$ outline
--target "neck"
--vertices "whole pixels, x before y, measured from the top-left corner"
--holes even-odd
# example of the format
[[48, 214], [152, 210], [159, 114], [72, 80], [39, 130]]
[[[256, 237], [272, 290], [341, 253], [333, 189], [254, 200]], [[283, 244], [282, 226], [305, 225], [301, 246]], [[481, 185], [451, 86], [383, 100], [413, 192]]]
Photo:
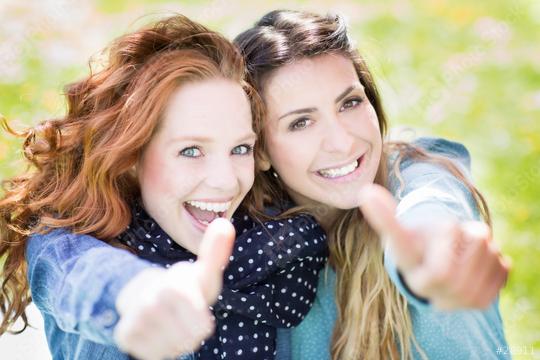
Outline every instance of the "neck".
[[320, 225], [327, 234], [329, 233], [333, 225], [339, 216], [339, 209], [327, 206], [317, 206], [312, 213]]
[[308, 209], [310, 214], [313, 215], [319, 224], [328, 235], [329, 232], [333, 224], [337, 219], [339, 217], [340, 211], [339, 209], [328, 205], [316, 202], [301, 195], [293, 191], [288, 191], [290, 197], [297, 205], [304, 206]]

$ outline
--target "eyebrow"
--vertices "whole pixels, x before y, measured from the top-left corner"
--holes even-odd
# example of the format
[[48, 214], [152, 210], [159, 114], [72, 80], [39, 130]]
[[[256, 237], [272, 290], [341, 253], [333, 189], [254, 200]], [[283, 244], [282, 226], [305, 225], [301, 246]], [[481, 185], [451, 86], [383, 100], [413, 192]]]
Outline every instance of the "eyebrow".
[[294, 110], [286, 113], [278, 118], [278, 120], [282, 120], [281, 119], [290, 115], [304, 113], [312, 113], [316, 111], [316, 108], [312, 107], [308, 108], [306, 108]]
[[[195, 136], [188, 136], [190, 135], [171, 139], [168, 143], [183, 142], [188, 142], [207, 143], [213, 141], [213, 139], [209, 137], [203, 136], [193, 135]], [[236, 140], [236, 142], [242, 142], [250, 140], [257, 140], [257, 136], [255, 133], [251, 132], [252, 133], [248, 133]]]
[[[335, 103], [341, 102], [340, 101], [353, 91], [357, 89], [363, 89], [362, 85], [358, 84], [353, 84], [346, 89], [339, 95], [335, 98]], [[308, 108], [304, 108], [291, 111], [286, 113], [278, 118], [278, 120], [282, 120], [281, 119], [290, 115], [296, 114], [307, 113], [312, 113], [314, 112], [318, 109], [314, 107], [310, 107]]]
[[238, 142], [242, 142], [250, 140], [256, 140], [258, 139], [257, 135], [253, 132], [248, 134], [247, 134], [236, 141]]
[[336, 96], [335, 103], [341, 102], [340, 101], [344, 98], [350, 93], [356, 89], [361, 89], [362, 87], [357, 84], [355, 84], [350, 86], [337, 97]]

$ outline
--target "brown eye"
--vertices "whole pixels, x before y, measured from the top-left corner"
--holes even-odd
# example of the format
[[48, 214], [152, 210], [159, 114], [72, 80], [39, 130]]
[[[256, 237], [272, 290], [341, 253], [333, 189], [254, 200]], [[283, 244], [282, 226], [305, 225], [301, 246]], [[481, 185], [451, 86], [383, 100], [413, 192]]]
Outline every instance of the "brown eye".
[[358, 106], [363, 100], [362, 98], [354, 97], [356, 98], [352, 98], [345, 101], [340, 109], [340, 111], [345, 111], [343, 110], [354, 108]]
[[293, 121], [289, 126], [289, 130], [293, 131], [302, 129], [308, 127], [311, 122], [311, 120], [310, 119], [306, 117], [302, 117]]

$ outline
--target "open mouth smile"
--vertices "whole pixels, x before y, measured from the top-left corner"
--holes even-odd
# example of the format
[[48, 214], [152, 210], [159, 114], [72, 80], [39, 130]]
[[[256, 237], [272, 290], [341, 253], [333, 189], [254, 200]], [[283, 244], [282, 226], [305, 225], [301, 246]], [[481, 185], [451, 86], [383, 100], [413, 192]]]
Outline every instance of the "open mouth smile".
[[184, 207], [189, 214], [195, 221], [195, 225], [199, 225], [197, 227], [203, 230], [214, 220], [219, 217], [225, 217], [226, 214], [232, 203], [231, 201], [223, 202], [209, 202], [192, 200], [184, 202]]

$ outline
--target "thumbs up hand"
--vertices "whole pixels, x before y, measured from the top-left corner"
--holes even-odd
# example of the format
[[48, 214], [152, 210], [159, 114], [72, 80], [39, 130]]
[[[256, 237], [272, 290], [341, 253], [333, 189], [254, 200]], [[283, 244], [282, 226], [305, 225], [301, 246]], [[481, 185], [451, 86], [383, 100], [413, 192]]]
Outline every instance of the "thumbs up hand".
[[439, 309], [480, 308], [488, 307], [506, 282], [510, 266], [502, 257], [498, 249], [493, 242], [489, 227], [482, 222], [474, 221], [460, 223], [444, 221], [419, 225], [414, 228], [406, 228], [399, 223], [395, 215], [396, 203], [391, 194], [383, 187], [376, 185], [369, 185], [360, 194], [362, 200], [361, 211], [368, 222], [381, 237], [389, 250], [408, 287], [415, 295], [428, 299], [432, 305]]
[[214, 320], [209, 308], [215, 301], [221, 290], [223, 271], [229, 260], [235, 238], [235, 231], [231, 223], [224, 219], [216, 219], [208, 226], [201, 244], [197, 261], [193, 263], [179, 262], [168, 269], [154, 268], [141, 271], [120, 291], [116, 303], [120, 318], [114, 332], [115, 341], [121, 350], [127, 352], [140, 359], [147, 360], [175, 357], [198, 349], [202, 341], [210, 336], [214, 330]]

